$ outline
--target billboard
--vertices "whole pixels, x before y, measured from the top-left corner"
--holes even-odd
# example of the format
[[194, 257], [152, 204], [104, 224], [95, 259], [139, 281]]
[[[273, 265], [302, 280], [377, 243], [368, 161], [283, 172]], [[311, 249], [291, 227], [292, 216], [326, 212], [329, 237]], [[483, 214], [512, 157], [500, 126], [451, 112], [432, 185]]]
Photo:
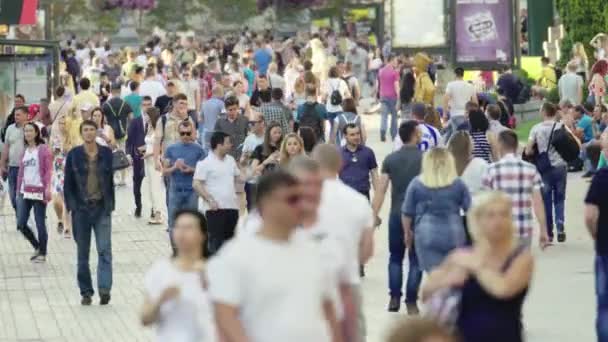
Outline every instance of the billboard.
[[514, 33], [514, 0], [453, 0], [453, 43], [454, 63], [463, 66], [509, 66], [513, 64], [515, 57], [515, 46], [517, 39]]
[[382, 43], [384, 37], [383, 36], [383, 6], [380, 4], [371, 4], [367, 5], [351, 5], [344, 8], [342, 12], [342, 25], [345, 32], [353, 39], [360, 41], [366, 41], [373, 45], [377, 46]]
[[391, 19], [392, 17], [392, 46], [396, 48], [431, 48], [444, 47], [447, 45], [446, 22], [446, 0], [392, 0]]
[[36, 24], [36, 12], [38, 5], [38, 0], [0, 0], [0, 24], [9, 25], [17, 25], [21, 24], [28, 25]]

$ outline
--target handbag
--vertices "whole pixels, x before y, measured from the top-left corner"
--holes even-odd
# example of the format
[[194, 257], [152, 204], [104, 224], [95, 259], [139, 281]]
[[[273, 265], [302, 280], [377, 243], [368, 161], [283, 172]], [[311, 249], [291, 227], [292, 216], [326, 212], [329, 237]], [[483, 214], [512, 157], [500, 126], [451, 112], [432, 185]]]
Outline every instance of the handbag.
[[546, 151], [539, 153], [536, 158], [536, 166], [539, 172], [542, 174], [546, 172], [552, 168], [552, 166], [549, 155], [549, 151], [552, 145], [553, 136], [557, 122], [556, 121], [552, 127], [552, 128], [548, 142], [547, 148]]
[[44, 188], [39, 186], [32, 186], [24, 185], [23, 197], [24, 199], [42, 201], [44, 200]]
[[426, 301], [425, 305], [424, 316], [429, 319], [436, 322], [445, 327], [454, 330], [456, 327], [459, 314], [462, 297], [462, 292], [460, 289], [452, 288], [446, 288], [448, 289], [443, 289], [436, 292]]
[[117, 150], [112, 153], [112, 170], [115, 171], [122, 170], [127, 168], [130, 166], [130, 162], [125, 152], [121, 150]]

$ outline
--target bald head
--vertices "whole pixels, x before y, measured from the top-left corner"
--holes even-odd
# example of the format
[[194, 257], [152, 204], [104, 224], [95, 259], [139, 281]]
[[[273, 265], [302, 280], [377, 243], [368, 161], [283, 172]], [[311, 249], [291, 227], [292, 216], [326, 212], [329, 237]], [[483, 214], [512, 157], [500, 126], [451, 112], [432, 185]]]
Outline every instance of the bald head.
[[338, 149], [334, 145], [326, 144], [319, 144], [313, 149], [312, 156], [314, 160], [318, 162], [321, 169], [323, 171], [334, 174], [338, 174], [342, 167], [342, 159]]

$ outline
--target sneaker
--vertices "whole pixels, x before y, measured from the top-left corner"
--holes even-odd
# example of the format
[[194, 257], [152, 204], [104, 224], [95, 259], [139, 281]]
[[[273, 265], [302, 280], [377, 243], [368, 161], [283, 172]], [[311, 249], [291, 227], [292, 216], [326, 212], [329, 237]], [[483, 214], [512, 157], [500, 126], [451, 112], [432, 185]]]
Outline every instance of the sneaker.
[[82, 296], [81, 301], [81, 305], [86, 306], [90, 306], [92, 304], [92, 300], [91, 296]]
[[562, 231], [563, 232], [558, 232], [557, 239], [558, 242], [562, 243], [566, 241], [566, 233]]
[[64, 226], [62, 222], [59, 222], [57, 226], [57, 230], [58, 234], [62, 234], [64, 230]]
[[587, 172], [581, 176], [583, 177], [581, 178], [591, 178], [594, 174], [593, 172], [589, 171]]
[[398, 297], [391, 297], [388, 308], [389, 313], [390, 312], [399, 312], [400, 306], [400, 298]]
[[110, 294], [100, 294], [100, 305], [107, 305], [110, 301], [111, 297]]
[[32, 261], [37, 258], [39, 254], [40, 254], [38, 249], [37, 248], [34, 252], [34, 254], [30, 257], [30, 261]]
[[406, 308], [408, 316], [409, 315], [419, 315], [420, 312], [418, 307], [416, 303], [406, 303]]
[[31, 260], [32, 262], [37, 263], [45, 263], [46, 261], [46, 256], [41, 254], [38, 255], [32, 259]]
[[141, 211], [142, 213], [142, 211], [141, 207], [137, 207], [135, 210], [134, 216], [137, 218], [141, 218], [142, 216]]

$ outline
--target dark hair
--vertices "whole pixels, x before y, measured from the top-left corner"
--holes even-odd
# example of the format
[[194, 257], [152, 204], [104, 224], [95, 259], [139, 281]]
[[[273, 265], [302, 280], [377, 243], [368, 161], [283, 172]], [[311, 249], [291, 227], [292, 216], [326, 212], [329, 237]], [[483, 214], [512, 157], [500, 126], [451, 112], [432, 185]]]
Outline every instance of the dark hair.
[[545, 102], [542, 106], [541, 111], [545, 113], [547, 117], [554, 117], [557, 113], [557, 107], [553, 104], [549, 102]]
[[269, 172], [260, 177], [257, 183], [256, 190], [256, 196], [255, 203], [259, 205], [265, 199], [271, 195], [275, 191], [280, 188], [297, 186], [298, 180], [294, 176], [287, 172], [282, 170], [278, 169]]
[[96, 111], [100, 111], [101, 113], [101, 124], [99, 128], [103, 128], [105, 125], [105, 116], [103, 111], [100, 107], [96, 107], [91, 110], [91, 120], [93, 120], [93, 113]]
[[135, 74], [139, 74], [143, 72], [144, 70], [145, 69], [141, 66], [136, 66], [134, 69]]
[[500, 108], [498, 105], [494, 104], [491, 104], [487, 106], [486, 110], [488, 114], [489, 117], [494, 120], [499, 120], [502, 113]]
[[485, 132], [488, 130], [489, 126], [489, 122], [487, 118], [483, 112], [481, 110], [477, 109], [470, 112], [469, 113], [469, 120], [471, 129], [470, 129], [472, 133], [479, 132]]
[[227, 108], [235, 105], [238, 106], [239, 106], [239, 101], [237, 97], [235, 96], [229, 96], [224, 100], [224, 104], [225, 108]]
[[27, 116], [29, 113], [29, 108], [26, 106], [21, 106], [14, 108], [15, 112], [18, 111], [20, 111], [26, 114]]
[[80, 134], [82, 134], [83, 128], [86, 126], [94, 127], [96, 131], [99, 128], [97, 124], [92, 120], [84, 120], [80, 125], [79, 130]]
[[511, 130], [505, 130], [501, 132], [500, 132], [498, 136], [498, 140], [501, 145], [505, 148], [511, 151], [516, 151], [519, 143], [518, 140], [516, 133]]
[[140, 85], [139, 82], [135, 81], [131, 81], [129, 84], [129, 87], [132, 92], [136, 90], [139, 86]]
[[212, 135], [210, 141], [210, 146], [212, 150], [216, 149], [218, 145], [223, 145], [226, 137], [230, 137], [230, 135], [224, 132], [220, 131], [215, 131]]
[[454, 73], [458, 78], [459, 76], [459, 78], [464, 76], [464, 69], [462, 67], [458, 67], [454, 69]]
[[330, 68], [328, 74], [329, 78], [339, 78], [338, 71], [337, 67], [334, 66]]
[[412, 115], [418, 119], [423, 121], [426, 115], [426, 105], [422, 103], [414, 103], [411, 108], [412, 108]]
[[311, 127], [304, 126], [299, 128], [298, 132], [303, 142], [303, 146], [306, 153], [311, 153], [317, 143], [317, 139], [316, 135], [314, 131]]
[[343, 112], [348, 112], [352, 113], [357, 114], [357, 107], [353, 98], [349, 97], [344, 99], [342, 104], [343, 110]]
[[579, 113], [583, 114], [587, 113], [586, 112], [585, 108], [581, 105], [578, 105], [574, 107], [574, 110]]
[[418, 129], [418, 123], [413, 120], [409, 120], [402, 123], [401, 124], [399, 128], [399, 136], [404, 144], [405, 144], [409, 143], [412, 139], [412, 138], [417, 131]]
[[173, 98], [173, 103], [177, 103], [178, 101], [183, 100], [187, 101], [188, 99], [186, 95], [182, 93], [177, 93]]
[[152, 101], [152, 100], [151, 96], [146, 95], [142, 97], [142, 102], [145, 101]]
[[548, 64], [550, 63], [550, 61], [548, 57], [543, 57], [545, 56], [541, 57], [541, 63]]
[[[180, 209], [175, 213], [173, 222], [176, 222], [179, 217], [184, 216], [191, 216], [197, 219], [199, 228], [201, 233], [204, 237], [204, 240], [202, 244], [202, 248], [201, 252], [202, 252], [201, 258], [206, 259], [210, 257], [210, 253], [207, 242], [208, 240], [208, 234], [207, 221], [205, 215], [199, 211], [195, 209]], [[175, 258], [177, 255], [177, 251], [175, 248], [173, 251], [173, 257]]]
[[283, 90], [280, 88], [273, 88], [271, 91], [271, 98], [276, 101], [279, 101], [283, 99]]
[[80, 80], [79, 84], [81, 89], [83, 90], [87, 90], [89, 89], [91, 84], [89, 79], [85, 77], [84, 77]]
[[25, 98], [24, 95], [20, 94], [16, 94], [15, 97], [15, 98], [19, 98], [23, 101], [25, 102]]
[[[39, 127], [36, 123], [32, 122], [28, 122], [26, 123], [25, 123], [23, 128], [25, 129], [26, 126], [32, 126], [34, 129], [36, 133], [36, 135], [34, 139], [36, 146], [43, 144], [44, 144], [44, 140], [41, 135], [41, 131]], [[28, 144], [24, 135], [24, 145], [27, 146]]]
[[348, 123], [343, 127], [342, 132], [345, 137], [347, 134], [348, 129], [359, 128], [355, 123]]
[[55, 90], [55, 94], [57, 97], [61, 97], [64, 96], [65, 92], [65, 87], [61, 86], [58, 86]]
[[309, 60], [305, 60], [307, 61], [304, 61], [303, 65], [304, 71], [311, 71], [313, 66], [313, 63]]
[[151, 126], [155, 129], [156, 127], [157, 122], [160, 116], [160, 111], [157, 107], [151, 106], [153, 107], [148, 108], [146, 112], [149, 118]]

